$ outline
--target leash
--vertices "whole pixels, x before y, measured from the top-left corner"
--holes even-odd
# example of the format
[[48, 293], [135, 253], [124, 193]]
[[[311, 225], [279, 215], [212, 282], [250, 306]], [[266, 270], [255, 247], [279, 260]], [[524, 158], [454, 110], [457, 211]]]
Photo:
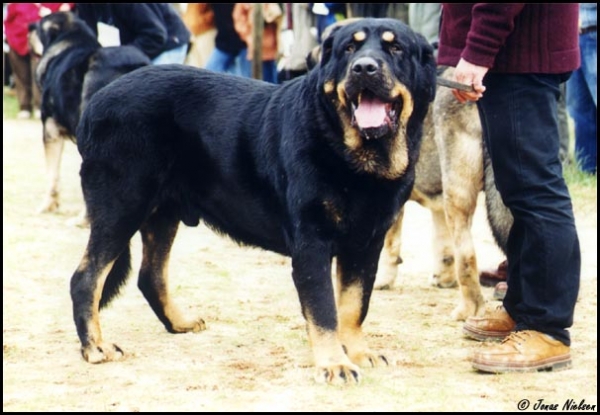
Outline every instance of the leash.
[[437, 77], [436, 82], [438, 86], [441, 86], [459, 90], [466, 92], [474, 92], [474, 89], [472, 85], [468, 85], [449, 80], [445, 78], [439, 77]]

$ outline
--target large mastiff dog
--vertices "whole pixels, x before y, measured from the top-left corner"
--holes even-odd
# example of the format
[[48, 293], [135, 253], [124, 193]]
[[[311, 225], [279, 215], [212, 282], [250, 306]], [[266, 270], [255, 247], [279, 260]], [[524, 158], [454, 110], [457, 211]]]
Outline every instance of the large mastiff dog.
[[[123, 357], [123, 349], [102, 339], [98, 310], [114, 298], [127, 277], [130, 264], [129, 240], [140, 230], [144, 251], [137, 285], [168, 332], [178, 333], [204, 330], [204, 320], [181, 315], [171, 300], [166, 276], [170, 251], [180, 222], [193, 227], [201, 221], [236, 241], [291, 256], [292, 272], [313, 353], [317, 380], [331, 383], [356, 382], [360, 379], [360, 366], [386, 365], [387, 359], [367, 346], [361, 327], [366, 317], [385, 235], [412, 191], [421, 140], [423, 121], [435, 92], [435, 63], [430, 44], [401, 22], [391, 19], [365, 19], [337, 29], [324, 43], [319, 65], [303, 77], [278, 85], [177, 65], [150, 66], [124, 76], [97, 92], [85, 109], [77, 132], [78, 148], [82, 156], [81, 181], [91, 227], [89, 241], [83, 257], [71, 280], [73, 313], [84, 359], [94, 364]], [[333, 258], [337, 259], [335, 283], [331, 278]]]

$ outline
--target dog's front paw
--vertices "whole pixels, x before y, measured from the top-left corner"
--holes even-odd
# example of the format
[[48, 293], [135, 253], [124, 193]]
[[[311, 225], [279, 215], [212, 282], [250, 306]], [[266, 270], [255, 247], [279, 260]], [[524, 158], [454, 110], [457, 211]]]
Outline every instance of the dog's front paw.
[[317, 383], [325, 383], [334, 385], [351, 384], [356, 384], [360, 383], [361, 376], [360, 373], [360, 369], [356, 366], [352, 364], [339, 364], [335, 365], [331, 365], [324, 367], [317, 367], [314, 378]]
[[88, 228], [90, 227], [90, 224], [88, 218], [87, 220], [86, 212], [84, 209], [79, 215], [68, 220], [67, 221], [67, 225], [71, 227]]
[[458, 283], [456, 279], [453, 275], [450, 276], [446, 275], [434, 274], [431, 278], [431, 285], [438, 288], [454, 288], [458, 286]]
[[105, 343], [98, 344], [94, 344], [83, 347], [81, 351], [83, 358], [88, 362], [94, 364], [102, 363], [104, 362], [121, 360], [125, 355], [122, 349], [115, 344]]
[[350, 360], [354, 363], [361, 367], [380, 367], [389, 365], [387, 358], [385, 356], [376, 354], [370, 350], [366, 350], [361, 352], [350, 354], [349, 355]]
[[57, 198], [53, 197], [47, 197], [43, 202], [37, 210], [38, 215], [39, 214], [48, 213], [53, 213], [58, 211], [59, 207], [59, 202]]
[[387, 264], [378, 271], [374, 285], [374, 289], [379, 290], [387, 290], [392, 288], [396, 279], [398, 271], [398, 265], [389, 265]]
[[470, 317], [475, 317], [482, 316], [485, 312], [485, 301], [483, 296], [479, 295], [475, 300], [465, 301], [461, 301], [459, 305], [452, 311], [451, 316], [452, 319], [458, 321], [464, 321]]

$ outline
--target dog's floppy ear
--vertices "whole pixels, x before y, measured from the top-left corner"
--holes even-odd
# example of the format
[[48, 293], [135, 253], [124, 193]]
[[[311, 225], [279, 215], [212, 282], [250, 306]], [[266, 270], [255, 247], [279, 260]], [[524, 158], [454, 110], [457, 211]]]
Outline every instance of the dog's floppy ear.
[[321, 42], [319, 54], [318, 61], [322, 65], [326, 64], [329, 60], [333, 52], [333, 44], [335, 36], [335, 33], [339, 31], [341, 26], [338, 25], [333, 27], [326, 38]]
[[310, 70], [317, 66], [319, 62], [319, 59], [321, 51], [321, 45], [318, 45], [312, 49], [307, 55], [305, 59], [308, 70]]
[[437, 69], [436, 60], [434, 54], [434, 48], [421, 34], [416, 33], [419, 51], [414, 57], [415, 65], [423, 69], [420, 71], [416, 71], [416, 73], [423, 77], [422, 81], [417, 84], [426, 85], [426, 94], [430, 102], [435, 98], [436, 81], [435, 83], [436, 75], [436, 67]]
[[334, 27], [328, 35], [320, 45], [318, 45], [311, 50], [306, 57], [306, 63], [309, 70], [313, 69], [315, 67], [321, 63], [325, 63], [330, 58], [332, 50], [333, 38], [332, 34], [339, 30], [339, 26]]
[[[335, 35], [341, 28], [349, 24], [362, 20], [363, 18], [357, 17], [359, 18], [349, 18], [342, 20], [336, 22], [326, 27], [321, 37], [322, 41], [321, 42], [320, 49], [318, 57], [317, 62], [321, 62], [321, 64], [325, 64], [330, 59], [332, 52]], [[316, 50], [313, 50], [312, 54]]]

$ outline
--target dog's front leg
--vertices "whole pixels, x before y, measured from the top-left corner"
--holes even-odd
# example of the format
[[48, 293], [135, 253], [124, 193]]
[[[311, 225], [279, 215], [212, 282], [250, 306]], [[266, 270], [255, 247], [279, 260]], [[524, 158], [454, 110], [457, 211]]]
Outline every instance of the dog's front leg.
[[311, 242], [304, 244], [292, 254], [293, 279], [298, 293], [303, 315], [307, 322], [307, 330], [316, 368], [315, 377], [316, 382], [325, 382], [333, 384], [348, 383], [358, 383], [360, 379], [360, 370], [347, 356], [338, 335], [338, 321], [331, 272], [331, 250], [324, 244]]
[[337, 306], [339, 325], [338, 332], [347, 354], [352, 362], [362, 367], [375, 367], [389, 365], [384, 355], [375, 354], [367, 345], [362, 330], [362, 326], [367, 314], [376, 274], [380, 250], [378, 245], [361, 251], [349, 250], [343, 250], [337, 257], [336, 277], [337, 281]]
[[48, 118], [44, 121], [43, 128], [43, 139], [46, 163], [46, 171], [48, 183], [48, 187], [46, 196], [38, 209], [38, 213], [45, 213], [58, 211], [59, 205], [59, 178], [60, 168], [64, 144], [65, 140], [62, 135], [62, 128], [55, 122], [53, 118]]

